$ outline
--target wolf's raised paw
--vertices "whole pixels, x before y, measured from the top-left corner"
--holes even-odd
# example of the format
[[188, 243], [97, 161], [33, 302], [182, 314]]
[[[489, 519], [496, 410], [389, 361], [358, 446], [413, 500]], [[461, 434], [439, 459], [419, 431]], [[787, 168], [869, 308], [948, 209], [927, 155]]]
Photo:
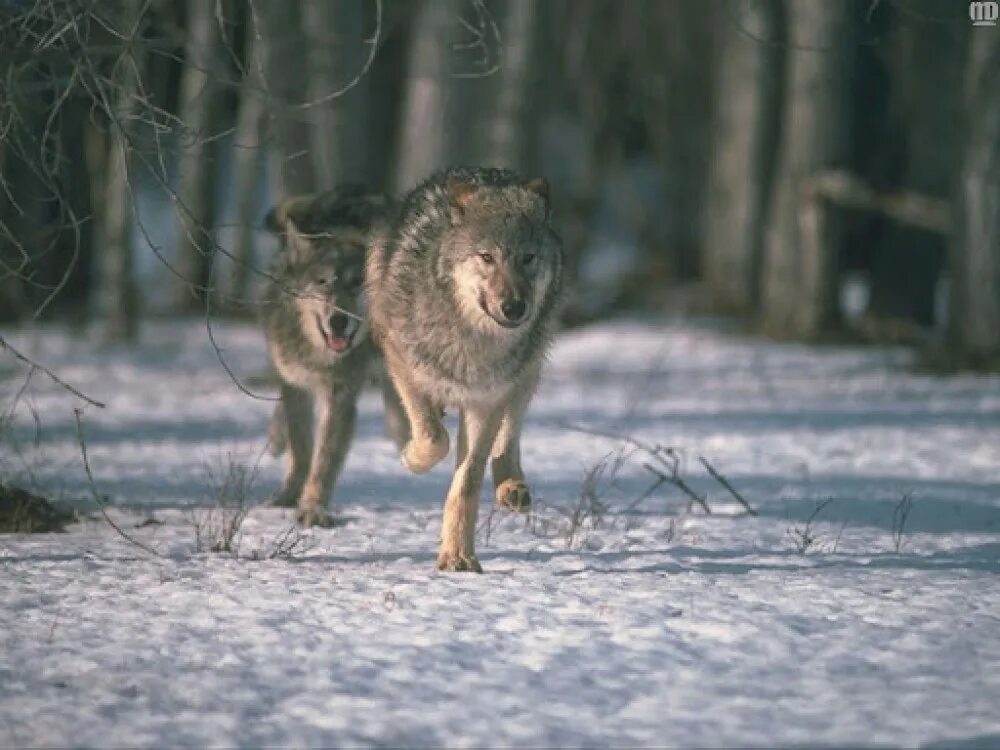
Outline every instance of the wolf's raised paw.
[[439, 555], [437, 561], [437, 566], [438, 570], [450, 572], [470, 572], [483, 573], [482, 568], [476, 556], [458, 553], [450, 553], [442, 551]]
[[415, 474], [422, 474], [429, 470], [446, 457], [449, 451], [449, 440], [447, 432], [443, 432], [434, 440], [427, 439], [419, 440], [412, 439], [407, 443], [402, 452], [402, 461], [405, 467]]
[[509, 511], [522, 513], [529, 511], [531, 504], [531, 496], [528, 488], [523, 480], [509, 479], [501, 483], [496, 489], [496, 503], [498, 507]]

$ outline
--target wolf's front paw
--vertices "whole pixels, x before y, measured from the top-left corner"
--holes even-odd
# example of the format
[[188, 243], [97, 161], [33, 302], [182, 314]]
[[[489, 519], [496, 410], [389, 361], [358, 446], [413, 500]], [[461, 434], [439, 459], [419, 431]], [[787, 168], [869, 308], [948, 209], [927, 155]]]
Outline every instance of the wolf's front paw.
[[405, 467], [415, 474], [421, 474], [426, 472], [446, 457], [449, 451], [449, 440], [448, 433], [443, 430], [433, 439], [425, 438], [421, 439], [411, 438], [402, 451], [402, 461]]
[[316, 527], [323, 528], [332, 528], [336, 525], [334, 517], [321, 508], [316, 507], [314, 508], [299, 508], [296, 514], [296, 520], [304, 528]]
[[531, 496], [525, 481], [516, 479], [507, 479], [496, 488], [496, 503], [499, 508], [514, 512], [527, 512], [531, 505]]
[[321, 487], [311, 482], [307, 482], [298, 501], [297, 519], [302, 526], [307, 528], [313, 526], [330, 527], [332, 522], [325, 510], [327, 494]]
[[474, 554], [465, 554], [458, 552], [450, 552], [443, 550], [438, 554], [437, 565], [438, 570], [452, 572], [470, 572], [483, 573], [482, 568], [477, 558]]

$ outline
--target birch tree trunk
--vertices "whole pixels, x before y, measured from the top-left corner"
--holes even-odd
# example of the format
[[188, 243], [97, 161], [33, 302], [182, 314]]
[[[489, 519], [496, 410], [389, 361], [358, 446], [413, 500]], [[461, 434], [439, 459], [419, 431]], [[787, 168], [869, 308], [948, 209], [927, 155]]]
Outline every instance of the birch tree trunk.
[[[436, 170], [448, 165], [452, 158], [451, 149], [458, 126], [454, 80], [450, 78], [450, 58], [453, 31], [462, 5], [458, 0], [428, 0], [421, 5], [415, 18], [408, 64], [408, 78], [401, 119], [402, 125], [398, 153], [395, 183], [398, 193], [408, 191]], [[468, 129], [465, 134], [472, 137]]]
[[[311, 109], [313, 155], [315, 159], [318, 187], [328, 188], [339, 182], [367, 182], [367, 133], [369, 81], [367, 76], [353, 82], [363, 69], [370, 50], [365, 41], [365, 6], [355, 0], [302, 0], [303, 33], [307, 41], [308, 57], [308, 100], [317, 103]], [[331, 99], [332, 94], [343, 91]]]
[[187, 39], [185, 47], [185, 65], [181, 82], [179, 117], [184, 125], [180, 145], [179, 179], [177, 191], [178, 248], [177, 269], [180, 277], [174, 301], [179, 309], [197, 308], [206, 295], [214, 252], [217, 184], [217, 136], [222, 132], [223, 102], [219, 81], [225, 74], [224, 50], [220, 30], [215, 16], [216, 4], [205, 0], [187, 0]]
[[[139, 46], [131, 59], [124, 61], [117, 68], [119, 84], [115, 112], [110, 113], [107, 159], [104, 164], [93, 164], [91, 171], [102, 171], [105, 183], [102, 221], [100, 294], [99, 309], [103, 319], [105, 341], [113, 343], [133, 343], [138, 339], [140, 307], [135, 278], [132, 236], [134, 197], [129, 179], [135, 110], [140, 76], [146, 62]], [[138, 0], [126, 0], [121, 29], [135, 28], [139, 5]]]
[[965, 126], [964, 155], [954, 201], [953, 236], [950, 251], [950, 269], [951, 279], [949, 337], [951, 347], [963, 365], [984, 366], [1000, 366], [1000, 88], [995, 79], [1000, 66], [1000, 36], [994, 28], [972, 29], [964, 82]]
[[712, 305], [716, 311], [729, 314], [746, 314], [755, 310], [757, 304], [764, 229], [771, 191], [781, 112], [780, 83], [783, 48], [775, 42], [781, 39], [781, 0], [744, 1], [727, 6], [725, 12], [735, 14], [721, 34], [715, 94], [716, 105], [712, 151], [704, 219], [703, 271]]
[[[833, 250], [838, 244], [835, 235], [804, 243], [805, 236], [820, 228], [809, 224], [816, 215], [806, 194], [812, 176], [825, 168], [840, 166], [849, 147], [846, 116], [849, 63], [853, 53], [851, 4], [810, 0], [787, 0], [788, 43], [784, 103], [775, 191], [766, 232], [761, 291], [762, 324], [765, 332], [782, 337], [812, 338], [836, 320], [837, 283]], [[836, 235], [837, 223], [825, 223], [821, 230]]]
[[485, 127], [485, 141], [480, 160], [486, 165], [511, 168], [522, 171], [528, 169], [532, 163], [531, 154], [533, 121], [530, 110], [535, 91], [536, 68], [540, 42], [538, 25], [541, 9], [537, 0], [507, 0], [497, 8], [502, 15], [499, 21], [502, 44], [501, 69], [495, 74], [496, 88], [493, 94], [491, 111]]
[[306, 102], [308, 77], [303, 69], [306, 44], [302, 30], [302, 9], [300, 0], [287, 0], [283, 2], [256, 3], [266, 47], [265, 87], [269, 114], [268, 128], [272, 140], [270, 174], [276, 199], [290, 195], [313, 192], [318, 185], [315, 157], [311, 152], [311, 112], [299, 106]]
[[254, 268], [258, 261], [256, 254], [256, 235], [260, 222], [260, 189], [262, 136], [267, 109], [263, 91], [264, 81], [261, 71], [266, 63], [265, 51], [257, 36], [261, 33], [254, 18], [250, 18], [245, 45], [245, 69], [244, 84], [241, 88], [237, 121], [236, 141], [234, 153], [235, 219], [236, 226], [233, 253], [233, 265], [230, 292], [235, 305], [242, 307], [250, 297]]

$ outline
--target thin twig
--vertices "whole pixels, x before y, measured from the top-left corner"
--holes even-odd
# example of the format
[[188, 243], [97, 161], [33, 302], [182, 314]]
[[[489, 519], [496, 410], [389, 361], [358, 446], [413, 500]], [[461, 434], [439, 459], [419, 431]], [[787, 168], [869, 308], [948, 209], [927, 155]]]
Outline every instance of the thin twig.
[[743, 506], [747, 513], [753, 516], [758, 516], [757, 512], [749, 503], [732, 485], [723, 475], [716, 470], [713, 466], [705, 457], [699, 456], [699, 459], [711, 476], [717, 481]]
[[232, 381], [242, 393], [255, 399], [263, 401], [281, 401], [280, 397], [273, 397], [255, 393], [246, 386], [234, 372], [224, 357], [223, 351], [216, 341], [212, 324], [211, 299], [212, 295], [211, 286], [216, 264], [212, 262], [209, 271], [209, 290], [205, 295], [205, 326], [210, 343], [220, 363]]
[[892, 522], [892, 535], [894, 546], [894, 550], [898, 555], [902, 548], [904, 537], [906, 523], [913, 506], [913, 490], [906, 492], [894, 508]]
[[692, 502], [697, 504], [704, 510], [707, 515], [711, 515], [712, 512], [705, 498], [697, 494], [679, 475], [675, 470], [666, 475], [663, 471], [646, 461], [642, 466], [661, 480], [674, 486], [683, 492]]
[[788, 529], [787, 533], [792, 538], [798, 553], [804, 556], [819, 538], [812, 532], [812, 524], [820, 512], [833, 502], [834, 498], [830, 497], [817, 504], [806, 521], [804, 527], [797, 527]]
[[0, 348], [7, 350], [18, 360], [32, 368], [41, 371], [57, 384], [78, 398], [97, 408], [105, 408], [105, 404], [89, 397], [73, 386], [63, 380], [48, 368], [34, 361], [19, 351], [6, 341], [4, 337], [0, 334]]
[[126, 532], [112, 519], [107, 511], [105, 504], [98, 491], [92, 472], [83, 432], [82, 417], [82, 412], [81, 408], [74, 408], [74, 414], [78, 443], [80, 448], [85, 471], [93, 498], [105, 521], [124, 539], [147, 553], [159, 558], [166, 558], [162, 553], [138, 540]]
[[628, 513], [634, 512], [640, 504], [649, 497], [663, 484], [667, 481], [665, 477], [659, 477], [626, 508], [625, 512]]
[[637, 500], [633, 502], [633, 507], [643, 500], [664, 483], [668, 483], [678, 488], [693, 502], [698, 504], [708, 516], [713, 514], [706, 498], [698, 495], [680, 476], [680, 457], [674, 448], [657, 444], [649, 443], [631, 436], [607, 431], [596, 430], [571, 423], [562, 423], [566, 428], [586, 434], [620, 440], [646, 453], [657, 465], [647, 462], [642, 465], [659, 479]]

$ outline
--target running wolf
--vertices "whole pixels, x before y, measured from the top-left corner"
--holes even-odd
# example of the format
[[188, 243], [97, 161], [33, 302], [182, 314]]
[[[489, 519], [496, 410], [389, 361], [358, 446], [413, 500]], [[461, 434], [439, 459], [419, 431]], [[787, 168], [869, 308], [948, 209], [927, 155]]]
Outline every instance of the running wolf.
[[456, 469], [446, 499], [437, 565], [439, 569], [482, 571], [473, 547], [479, 499], [486, 462], [490, 459], [496, 502], [511, 510], [527, 510], [531, 500], [521, 466], [519, 441], [523, 416], [537, 383], [544, 355], [555, 325], [563, 262], [561, 241], [551, 227], [547, 182], [543, 179], [525, 181], [509, 170], [458, 167], [435, 174], [406, 197], [394, 219], [374, 234], [366, 271], [372, 333], [385, 358], [388, 371], [400, 397], [411, 431], [402, 452], [403, 465], [419, 475], [441, 461], [449, 452], [449, 436], [441, 421], [444, 407], [460, 408]]
[[273, 414], [270, 435], [271, 449], [276, 456], [290, 449], [285, 482], [274, 504], [298, 508], [297, 519], [306, 526], [328, 522], [325, 508], [352, 441], [356, 417], [356, 403], [376, 353], [365, 322], [363, 279], [365, 258], [371, 226], [389, 206], [385, 196], [368, 193], [358, 186], [346, 185], [322, 194], [290, 197], [271, 210], [265, 220], [266, 227], [279, 236], [282, 247], [262, 309], [262, 319], [272, 363], [280, 379], [280, 399]]

